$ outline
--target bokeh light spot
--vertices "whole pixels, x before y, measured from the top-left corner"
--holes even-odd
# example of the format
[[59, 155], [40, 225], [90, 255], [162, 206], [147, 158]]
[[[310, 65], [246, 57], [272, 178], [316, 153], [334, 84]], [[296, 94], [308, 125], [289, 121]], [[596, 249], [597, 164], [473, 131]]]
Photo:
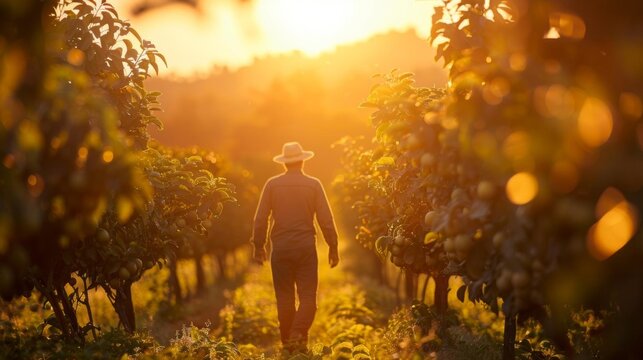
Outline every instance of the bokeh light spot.
[[67, 62], [72, 65], [77, 66], [79, 66], [83, 64], [85, 59], [85, 55], [84, 52], [78, 49], [75, 48], [70, 50], [67, 54]]
[[510, 89], [510, 84], [506, 79], [501, 77], [497, 77], [489, 82], [483, 87], [482, 94], [483, 99], [490, 105], [497, 105], [501, 103], [503, 99], [508, 93]]
[[535, 198], [538, 192], [539, 188], [538, 182], [534, 175], [528, 172], [521, 172], [512, 176], [508, 181], [506, 185], [506, 192], [507, 196], [512, 203], [519, 205], [527, 204]]
[[578, 130], [581, 138], [589, 147], [597, 147], [605, 143], [611, 135], [613, 127], [612, 113], [608, 107], [604, 102], [597, 98], [589, 97], [584, 103], [579, 113], [578, 120]]
[[581, 39], [585, 37], [586, 29], [585, 22], [579, 17], [573, 14], [560, 12], [555, 12], [550, 15], [549, 22], [551, 27], [550, 32], [554, 29], [559, 38], [561, 36], [576, 39]]
[[[599, 260], [605, 260], [611, 256], [627, 244], [634, 234], [638, 226], [638, 215], [635, 207], [625, 200], [622, 200], [605, 212], [595, 224], [590, 229], [587, 236], [587, 246], [588, 250], [592, 256]], [[615, 189], [611, 188], [606, 190], [601, 198], [606, 197], [613, 199], [615, 195], [622, 197], [622, 194]], [[599, 201], [597, 205], [597, 213], [605, 209], [598, 210], [598, 206], [605, 206], [607, 203]]]
[[105, 163], [109, 163], [113, 161], [114, 157], [114, 153], [110, 150], [105, 150], [103, 153], [102, 158]]
[[32, 174], [27, 177], [27, 180], [28, 190], [31, 196], [36, 197], [40, 195], [44, 189], [44, 180], [40, 175], [36, 174]]

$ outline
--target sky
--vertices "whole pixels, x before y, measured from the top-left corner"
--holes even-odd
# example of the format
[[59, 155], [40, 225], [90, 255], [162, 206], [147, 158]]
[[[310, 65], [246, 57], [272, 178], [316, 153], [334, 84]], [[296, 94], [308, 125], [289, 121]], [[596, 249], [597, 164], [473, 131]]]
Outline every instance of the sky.
[[394, 30], [406, 30], [413, 27], [421, 38], [428, 38], [432, 9], [437, 0], [203, 0], [198, 0], [197, 9], [181, 4], [166, 5], [146, 12], [138, 16], [132, 15], [131, 9], [135, 6], [150, 0], [112, 0], [122, 17], [129, 20], [144, 38], [152, 41], [168, 60], [166, 73], [182, 76], [207, 72], [215, 66], [224, 66], [235, 68], [251, 63], [255, 57], [297, 51], [313, 56], [332, 50], [337, 46], [364, 40], [376, 34]]

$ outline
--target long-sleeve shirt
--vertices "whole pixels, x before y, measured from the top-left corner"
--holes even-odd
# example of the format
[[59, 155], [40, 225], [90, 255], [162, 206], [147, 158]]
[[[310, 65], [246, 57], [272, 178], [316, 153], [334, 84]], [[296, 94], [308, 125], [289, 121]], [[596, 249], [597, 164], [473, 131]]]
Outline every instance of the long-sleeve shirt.
[[333, 217], [323, 186], [319, 180], [305, 174], [300, 170], [291, 170], [271, 178], [265, 183], [254, 219], [254, 228], [252, 240], [256, 249], [263, 249], [266, 241], [269, 220], [272, 216], [273, 225], [271, 229], [270, 236], [274, 250], [303, 247], [315, 244], [315, 230], [313, 222], [315, 216], [326, 241], [332, 251], [337, 251], [337, 233]]

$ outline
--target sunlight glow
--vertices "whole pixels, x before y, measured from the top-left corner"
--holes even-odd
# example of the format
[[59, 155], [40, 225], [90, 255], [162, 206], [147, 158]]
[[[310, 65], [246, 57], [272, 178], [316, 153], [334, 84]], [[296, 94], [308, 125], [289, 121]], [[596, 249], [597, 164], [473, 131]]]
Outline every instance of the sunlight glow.
[[277, 37], [293, 41], [299, 49], [310, 55], [314, 55], [343, 41], [346, 35], [353, 33], [363, 26], [357, 13], [356, 2], [341, 0], [329, 0], [325, 1], [311, 0], [274, 0], [269, 2], [263, 1], [258, 4], [257, 13], [261, 22], [274, 31]]
[[375, 35], [392, 31], [405, 31], [413, 27], [422, 39], [429, 36], [432, 11], [438, 0], [417, 1], [365, 0], [255, 0], [243, 3], [228, 1], [201, 1], [199, 10], [195, 11], [178, 3], [162, 7], [138, 17], [128, 14], [136, 0], [113, 0], [119, 12], [130, 19], [133, 25], [145, 39], [151, 39], [168, 60], [170, 73], [188, 75], [193, 72], [210, 71], [213, 65], [235, 68], [251, 63], [255, 57], [300, 51], [306, 55], [313, 56], [332, 50], [338, 46], [363, 41]]

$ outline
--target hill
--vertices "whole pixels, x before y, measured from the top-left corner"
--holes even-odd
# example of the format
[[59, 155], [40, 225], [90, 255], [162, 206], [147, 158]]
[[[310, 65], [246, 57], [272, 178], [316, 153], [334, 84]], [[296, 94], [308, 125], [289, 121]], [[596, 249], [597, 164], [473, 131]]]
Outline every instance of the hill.
[[[419, 86], [444, 86], [446, 79], [445, 71], [435, 62], [433, 49], [411, 30], [404, 32], [392, 32], [375, 36], [365, 41], [339, 47], [334, 51], [312, 58], [299, 53], [292, 53], [258, 58], [252, 64], [233, 71], [226, 68], [214, 68], [208, 76], [197, 79], [181, 79], [157, 78], [149, 80], [149, 88], [161, 91], [164, 112], [160, 116], [166, 128], [154, 135], [163, 143], [182, 146], [198, 145], [224, 152], [238, 161], [257, 164], [268, 159], [279, 150], [283, 142], [295, 139], [318, 153], [318, 160], [310, 166], [326, 174], [332, 173], [335, 162], [329, 146], [345, 134], [357, 136], [368, 132], [368, 111], [357, 107], [368, 94], [369, 89], [377, 80], [373, 79], [374, 74], [387, 72], [395, 68], [416, 73]], [[270, 171], [267, 163], [266, 174]], [[259, 178], [265, 177], [260, 171]]]

